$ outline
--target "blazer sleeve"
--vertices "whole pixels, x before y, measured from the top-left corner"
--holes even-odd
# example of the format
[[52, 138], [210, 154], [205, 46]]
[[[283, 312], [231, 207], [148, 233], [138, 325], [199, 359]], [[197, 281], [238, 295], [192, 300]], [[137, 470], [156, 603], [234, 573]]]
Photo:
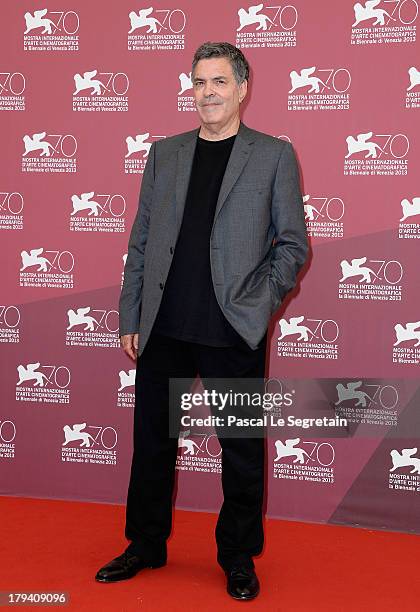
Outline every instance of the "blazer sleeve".
[[138, 333], [139, 329], [141, 302], [144, 272], [144, 257], [148, 234], [151, 207], [155, 176], [155, 142], [153, 142], [147, 160], [142, 180], [137, 213], [132, 227], [128, 244], [128, 252], [124, 270], [124, 280], [119, 301], [119, 336]]
[[273, 312], [275, 312], [287, 293], [295, 286], [297, 275], [306, 260], [308, 249], [307, 231], [304, 217], [303, 200], [300, 187], [298, 166], [293, 146], [286, 141], [279, 159], [272, 194], [272, 204], [271, 215], [275, 230], [275, 235], [270, 268], [270, 287], [274, 300]]

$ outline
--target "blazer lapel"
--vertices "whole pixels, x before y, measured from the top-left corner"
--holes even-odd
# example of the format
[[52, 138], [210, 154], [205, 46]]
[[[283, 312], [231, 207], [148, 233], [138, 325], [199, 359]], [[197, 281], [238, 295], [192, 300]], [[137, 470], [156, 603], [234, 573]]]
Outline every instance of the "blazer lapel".
[[198, 133], [200, 128], [199, 128], [192, 133], [191, 133], [186, 141], [182, 143], [178, 151], [176, 175], [176, 235], [178, 235], [183, 215], [191, 173], [197, 139]]
[[250, 134], [250, 130], [241, 122], [228, 162], [221, 186], [215, 211], [214, 222], [229, 194], [239, 177], [250, 156], [252, 149], [250, 145], [254, 142]]
[[[228, 162], [221, 186], [215, 211], [214, 220], [218, 215], [230, 192], [240, 175], [249, 158], [252, 148], [253, 139], [251, 130], [241, 122]], [[176, 236], [178, 235], [180, 228], [184, 210], [191, 173], [197, 139], [200, 128], [189, 133], [188, 137], [178, 150], [176, 176]]]

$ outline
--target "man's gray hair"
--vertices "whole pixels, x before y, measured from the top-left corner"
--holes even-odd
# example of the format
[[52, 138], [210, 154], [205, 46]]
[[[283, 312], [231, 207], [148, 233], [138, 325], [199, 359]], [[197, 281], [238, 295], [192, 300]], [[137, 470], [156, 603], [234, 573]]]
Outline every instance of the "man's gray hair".
[[202, 44], [195, 52], [192, 64], [192, 73], [194, 74], [195, 68], [198, 62], [203, 59], [216, 58], [226, 58], [230, 61], [235, 79], [239, 86], [244, 80], [249, 80], [249, 65], [241, 50], [227, 42], [211, 42], [209, 41]]

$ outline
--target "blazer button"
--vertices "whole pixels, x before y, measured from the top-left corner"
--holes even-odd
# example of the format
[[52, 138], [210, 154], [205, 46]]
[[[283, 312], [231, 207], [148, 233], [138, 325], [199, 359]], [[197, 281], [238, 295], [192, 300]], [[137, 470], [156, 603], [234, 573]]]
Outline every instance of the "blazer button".
[[161, 282], [160, 284], [159, 282], [159, 286], [162, 291], [164, 287], [164, 283]]
[[173, 254], [174, 250], [172, 246], [170, 248], [170, 254]]

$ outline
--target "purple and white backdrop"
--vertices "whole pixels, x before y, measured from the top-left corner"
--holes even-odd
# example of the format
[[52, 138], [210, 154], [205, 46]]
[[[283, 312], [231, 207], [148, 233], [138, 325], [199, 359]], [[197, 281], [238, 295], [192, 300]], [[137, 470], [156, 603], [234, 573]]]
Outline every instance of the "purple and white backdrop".
[[[243, 49], [252, 67], [251, 85], [243, 116], [246, 125], [292, 142], [301, 166], [305, 213], [312, 251], [298, 287], [271, 319], [266, 377], [268, 388], [292, 392], [295, 410], [311, 407], [318, 414], [338, 414], [348, 419], [347, 434], [300, 435], [295, 429], [281, 428], [267, 440], [267, 516], [420, 533], [420, 294], [419, 271], [420, 205], [419, 160], [420, 57], [417, 36], [419, 0], [375, 0], [363, 3], [298, 0], [276, 5], [215, 1], [209, 6], [188, 0], [153, 2], [153, 7], [131, 0], [108, 4], [77, 0], [3, 1], [0, 46], [0, 230], [1, 250], [0, 327], [1, 355], [0, 458], [1, 494], [124, 503], [131, 461], [134, 366], [119, 348], [117, 311], [128, 235], [137, 207], [142, 175], [152, 141], [198, 127], [190, 80], [191, 60], [195, 49], [206, 40], [228, 40]], [[217, 511], [221, 500], [220, 447], [212, 432], [193, 431], [179, 443], [177, 507]]]

